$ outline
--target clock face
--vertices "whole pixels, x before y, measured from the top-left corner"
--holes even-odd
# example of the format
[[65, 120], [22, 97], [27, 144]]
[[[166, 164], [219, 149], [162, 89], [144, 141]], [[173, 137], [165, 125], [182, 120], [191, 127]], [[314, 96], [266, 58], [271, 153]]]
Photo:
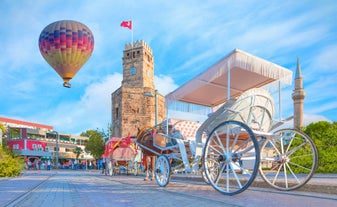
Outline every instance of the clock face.
[[136, 67], [135, 69], [134, 67], [130, 69], [130, 74], [132, 75], [136, 74]]

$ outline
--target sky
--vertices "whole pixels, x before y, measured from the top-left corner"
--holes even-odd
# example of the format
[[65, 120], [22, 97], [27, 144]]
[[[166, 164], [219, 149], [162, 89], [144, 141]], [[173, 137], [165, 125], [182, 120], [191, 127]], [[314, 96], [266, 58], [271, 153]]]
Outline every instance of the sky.
[[[337, 5], [335, 0], [314, 1], [310, 0], [297, 1], [289, 0], [276, 1], [264, 0], [210, 0], [206, 1], [192, 0], [141, 0], [95, 0], [28, 0], [22, 1], [0, 0], [0, 46], [1, 50], [0, 63], [0, 116], [54, 126], [55, 130], [63, 133], [78, 134], [90, 129], [107, 129], [111, 119], [111, 93], [121, 86], [122, 76], [122, 57], [125, 44], [132, 41], [131, 31], [119, 25], [122, 21], [133, 20], [133, 40], [144, 40], [152, 49], [155, 65], [155, 88], [164, 96], [203, 71], [236, 48], [262, 58], [291, 70], [295, 71], [298, 56], [300, 60], [306, 96], [304, 102], [305, 123], [321, 120], [337, 121]], [[38, 39], [41, 32], [47, 25], [58, 20], [73, 20], [81, 22], [90, 28], [95, 38], [95, 46], [91, 57], [71, 81], [72, 88], [64, 88], [62, 80], [43, 58], [38, 47]], [[294, 85], [282, 89], [282, 117], [286, 118], [293, 113], [293, 103], [291, 96]]]

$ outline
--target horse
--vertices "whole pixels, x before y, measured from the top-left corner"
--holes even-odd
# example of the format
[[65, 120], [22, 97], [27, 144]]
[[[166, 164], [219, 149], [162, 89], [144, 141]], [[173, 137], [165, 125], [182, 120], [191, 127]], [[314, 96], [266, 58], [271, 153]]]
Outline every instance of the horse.
[[154, 180], [155, 158], [156, 159], [157, 154], [152, 151], [149, 151], [149, 150], [145, 148], [149, 148], [157, 152], [157, 151], [153, 146], [153, 134], [155, 133], [155, 129], [152, 127], [147, 126], [140, 129], [138, 129], [137, 138], [136, 142], [140, 147], [144, 157], [145, 158], [145, 162], [146, 176], [143, 181], [148, 181], [150, 174], [150, 164], [151, 166], [151, 181]]

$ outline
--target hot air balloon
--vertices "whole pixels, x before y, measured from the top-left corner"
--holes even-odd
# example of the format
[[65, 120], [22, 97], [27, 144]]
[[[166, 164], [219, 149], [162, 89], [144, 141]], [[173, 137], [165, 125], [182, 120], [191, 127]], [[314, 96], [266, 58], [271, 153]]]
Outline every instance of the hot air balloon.
[[43, 57], [54, 69], [64, 81], [63, 86], [70, 88], [72, 86], [69, 82], [90, 57], [93, 51], [94, 47], [94, 38], [92, 33], [88, 27], [82, 23], [70, 20], [64, 20], [60, 21], [57, 21], [46, 26], [42, 31], [39, 38], [39, 48], [41, 53]]

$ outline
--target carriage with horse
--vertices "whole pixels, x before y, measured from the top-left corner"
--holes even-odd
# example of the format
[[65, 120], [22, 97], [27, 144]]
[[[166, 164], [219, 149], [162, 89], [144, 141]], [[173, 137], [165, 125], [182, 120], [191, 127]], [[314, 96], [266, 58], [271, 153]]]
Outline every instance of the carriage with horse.
[[132, 173], [137, 176], [141, 160], [141, 151], [137, 147], [135, 143], [135, 138], [127, 137], [111, 137], [105, 144], [105, 151], [103, 155], [103, 159], [105, 159], [106, 170], [105, 173], [111, 176], [121, 174], [121, 172], [125, 172], [127, 174]]
[[[161, 124], [154, 126], [146, 126], [139, 131], [136, 142], [141, 148], [144, 154], [157, 156], [154, 168], [154, 176], [158, 185], [164, 187], [169, 183], [171, 175], [175, 173], [199, 174], [216, 190], [225, 195], [233, 195], [242, 192], [250, 186], [258, 174], [271, 186], [277, 189], [286, 191], [297, 189], [309, 181], [316, 169], [318, 157], [316, 148], [311, 139], [300, 130], [286, 127], [286, 119], [282, 119], [281, 108], [281, 89], [292, 83], [292, 72], [285, 68], [249, 54], [243, 51], [236, 49], [203, 72], [166, 96], [166, 120]], [[277, 98], [279, 116], [277, 120], [273, 117], [276, 110], [272, 92]], [[172, 115], [179, 116], [179, 119], [168, 118]]]

